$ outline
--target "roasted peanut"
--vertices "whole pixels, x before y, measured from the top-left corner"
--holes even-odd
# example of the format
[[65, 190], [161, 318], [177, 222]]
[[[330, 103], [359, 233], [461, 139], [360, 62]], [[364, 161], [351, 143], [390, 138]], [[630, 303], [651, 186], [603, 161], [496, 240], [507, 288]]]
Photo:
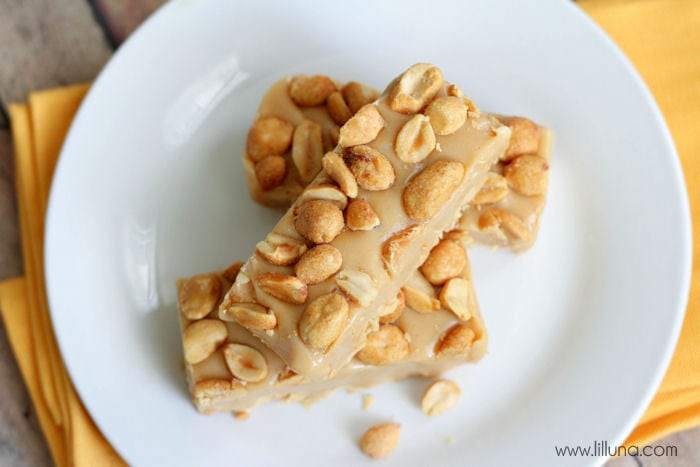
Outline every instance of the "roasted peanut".
[[449, 279], [460, 275], [466, 266], [468, 261], [465, 249], [461, 243], [448, 239], [444, 239], [433, 248], [426, 260], [420, 268], [421, 273], [433, 285], [439, 286]]
[[440, 301], [434, 297], [434, 290], [432, 295], [430, 295], [424, 291], [407, 285], [405, 285], [402, 289], [408, 307], [419, 313], [431, 313], [440, 310]]
[[396, 448], [398, 444], [400, 436], [400, 425], [395, 423], [385, 423], [370, 427], [363, 435], [359, 444], [362, 451], [370, 457], [376, 459], [382, 459], [388, 457]]
[[300, 205], [294, 223], [296, 229], [298, 233], [311, 242], [319, 244], [331, 242], [344, 228], [344, 220], [342, 212], [336, 205], [328, 201], [322, 200], [310, 200]]
[[266, 156], [255, 165], [255, 175], [259, 185], [263, 191], [268, 191], [275, 188], [283, 183], [287, 173], [287, 168], [286, 161], [282, 156], [272, 155], [270, 156]]
[[179, 309], [188, 320], [198, 320], [203, 318], [214, 310], [222, 294], [222, 287], [219, 278], [214, 274], [203, 274], [188, 279], [181, 282], [178, 292]]
[[500, 174], [493, 172], [488, 172], [486, 179], [479, 192], [474, 197], [470, 203], [472, 205], [479, 205], [495, 203], [500, 201], [508, 195], [508, 184], [505, 178]]
[[445, 308], [455, 314], [461, 321], [468, 321], [471, 317], [470, 304], [470, 284], [465, 278], [457, 277], [448, 280], [443, 287], [440, 293], [440, 301]]
[[449, 135], [455, 132], [464, 125], [467, 117], [467, 107], [462, 98], [450, 96], [443, 96], [435, 99], [428, 105], [425, 111], [425, 115], [429, 117], [431, 126], [437, 135]]
[[191, 323], [185, 330], [183, 334], [183, 342], [184, 354], [186, 362], [190, 364], [196, 364], [208, 358], [228, 337], [228, 332], [225, 324], [221, 321], [217, 319], [202, 319]]
[[378, 291], [375, 281], [366, 273], [354, 270], [342, 270], [337, 276], [336, 283], [341, 290], [351, 299], [363, 306], [369, 306], [376, 296]]
[[394, 144], [394, 150], [398, 158], [404, 162], [411, 163], [416, 163], [421, 161], [427, 157], [436, 147], [436, 137], [430, 119], [424, 115], [420, 114], [416, 114], [402, 126], [396, 137]]
[[310, 303], [303, 313], [299, 322], [299, 335], [302, 341], [308, 346], [315, 349], [325, 349], [333, 343], [341, 333], [344, 327], [348, 317], [349, 306], [345, 298], [341, 294], [330, 293], [332, 294], [321, 295]]
[[261, 160], [266, 156], [275, 155], [282, 155], [289, 147], [291, 143], [294, 126], [285, 120], [275, 117], [265, 117], [256, 121], [251, 128], [248, 134], [246, 144], [246, 153], [253, 161], [257, 162]]
[[314, 185], [307, 187], [298, 199], [299, 199], [298, 203], [300, 204], [313, 199], [319, 199], [331, 202], [336, 205], [339, 209], [344, 210], [347, 205], [347, 197], [337, 186], [330, 184], [320, 184], [318, 185]]
[[478, 220], [477, 225], [480, 230], [496, 230], [500, 231], [504, 234], [515, 239], [523, 239], [527, 237], [529, 230], [522, 220], [514, 214], [508, 211], [498, 208], [490, 208], [482, 213]]
[[402, 360], [409, 354], [410, 348], [409, 342], [401, 329], [393, 324], [385, 324], [380, 326], [378, 330], [371, 333], [367, 336], [367, 341], [364, 347], [357, 353], [356, 357], [362, 362], [371, 365], [382, 365], [396, 362]]
[[390, 108], [397, 112], [405, 114], [417, 113], [421, 110], [433, 99], [440, 89], [443, 83], [443, 77], [440, 69], [431, 64], [420, 63], [412, 66], [401, 75], [395, 83], [389, 95], [388, 102]]
[[344, 152], [343, 160], [354, 176], [359, 186], [369, 191], [380, 191], [388, 189], [394, 183], [396, 175], [393, 167], [388, 159], [380, 152], [370, 146], [362, 145], [347, 148]]
[[402, 314], [405, 308], [406, 303], [405, 298], [403, 291], [399, 291], [396, 298], [392, 300], [388, 303], [384, 305], [381, 309], [379, 313], [380, 317], [379, 322], [381, 324], [389, 324], [395, 322]]
[[272, 296], [284, 302], [298, 305], [305, 303], [308, 295], [308, 289], [305, 283], [293, 276], [271, 272], [261, 274], [255, 278], [255, 284], [262, 290]]
[[336, 90], [336, 85], [329, 77], [322, 75], [316, 75], [310, 76], [300, 75], [295, 77], [290, 81], [289, 88], [289, 94], [292, 100], [298, 105], [302, 107], [310, 107], [320, 105], [324, 103], [328, 96]]
[[358, 196], [358, 184], [353, 174], [347, 166], [341, 156], [334, 152], [329, 152], [324, 155], [322, 162], [323, 168], [331, 179], [338, 184], [340, 188], [347, 197], [354, 198]]
[[378, 95], [377, 91], [357, 82], [352, 81], [344, 85], [341, 91], [344, 99], [353, 114], [355, 113], [365, 105], [377, 99]]
[[376, 213], [367, 201], [360, 199], [355, 199], [350, 202], [346, 211], [346, 225], [351, 230], [371, 230], [380, 224], [380, 221]]
[[476, 337], [476, 335], [472, 329], [466, 325], [462, 324], [457, 324], [449, 329], [439, 341], [436, 346], [436, 354], [457, 355], [465, 355], [469, 352]]
[[504, 169], [504, 175], [509, 185], [517, 192], [525, 196], [535, 196], [545, 194], [547, 189], [547, 173], [549, 169], [549, 165], [544, 158], [534, 155], [523, 155], [514, 158]]
[[318, 173], [321, 169], [321, 162], [324, 152], [322, 136], [322, 130], [319, 124], [310, 120], [305, 120], [295, 128], [293, 136], [291, 156], [293, 161], [299, 172], [301, 178], [304, 183], [310, 182]]
[[242, 326], [248, 329], [255, 330], [270, 330], [275, 328], [277, 324], [277, 320], [275, 315], [272, 311], [258, 304], [252, 303], [233, 303], [228, 306], [220, 309], [220, 319], [228, 321], [235, 321]]
[[261, 352], [249, 346], [241, 344], [230, 343], [223, 347], [223, 352], [225, 361], [228, 368], [235, 377], [243, 381], [250, 382], [257, 382], [262, 380], [268, 375], [268, 368], [266, 359]]
[[329, 114], [334, 121], [339, 125], [343, 125], [352, 117], [353, 113], [348, 106], [341, 93], [337, 91], [329, 95], [326, 102], [326, 107]]
[[432, 383], [425, 391], [421, 400], [421, 410], [430, 417], [441, 415], [456, 406], [460, 399], [461, 391], [458, 385], [452, 381], [448, 380], [439, 380]]
[[391, 275], [395, 270], [398, 259], [411, 241], [423, 231], [423, 227], [419, 224], [413, 224], [406, 228], [395, 233], [382, 243], [381, 253], [383, 262], [386, 269]]
[[540, 132], [538, 125], [528, 119], [521, 117], [504, 117], [499, 119], [502, 123], [510, 128], [512, 132], [509, 144], [501, 160], [508, 161], [516, 156], [524, 154], [533, 154], [537, 153], [539, 148]]
[[256, 252], [267, 261], [276, 265], [285, 266], [293, 264], [306, 252], [307, 248], [303, 242], [277, 233], [269, 233], [265, 241], [259, 242], [256, 246]]
[[371, 104], [366, 104], [340, 128], [338, 142], [340, 146], [347, 147], [366, 144], [374, 140], [385, 125], [384, 119], [375, 105]]
[[298, 279], [307, 284], [312, 285], [319, 283], [329, 278], [339, 270], [342, 264], [342, 254], [336, 247], [326, 244], [322, 244], [311, 248], [299, 261], [295, 267], [295, 272]]
[[448, 201], [461, 182], [464, 176], [465, 168], [461, 163], [450, 160], [439, 160], [430, 164], [410, 180], [404, 189], [402, 196], [402, 201], [405, 213], [412, 219], [420, 222], [428, 220], [435, 216], [438, 212]]

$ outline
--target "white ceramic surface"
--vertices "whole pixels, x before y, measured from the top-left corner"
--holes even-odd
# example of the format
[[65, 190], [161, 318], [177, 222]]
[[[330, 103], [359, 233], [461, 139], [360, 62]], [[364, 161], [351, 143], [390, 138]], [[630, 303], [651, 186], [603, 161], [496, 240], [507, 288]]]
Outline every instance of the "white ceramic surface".
[[[75, 386], [97, 424], [126, 460], [137, 465], [344, 465], [370, 463], [355, 446], [367, 425], [393, 419], [403, 424], [400, 446], [385, 465], [587, 465], [601, 462], [601, 458], [557, 458], [553, 446], [620, 442], [634, 426], [662, 377], [679, 331], [687, 296], [691, 246], [688, 207], [680, 167], [670, 137], [654, 101], [633, 68], [607, 37], [569, 1], [448, 1], [263, 2], [180, 1], [168, 3], [121, 48], [92, 88], [71, 129], [56, 172], [47, 221], [46, 266], [50, 304], [57, 337]], [[260, 408], [245, 423], [223, 414], [208, 417], [196, 414], [186, 395], [176, 316], [174, 278], [215, 269], [247, 257], [256, 241], [272, 226], [278, 215], [253, 204], [247, 195], [240, 159], [246, 132], [263, 91], [280, 76], [300, 72], [324, 72], [340, 79], [357, 79], [379, 87], [416, 61], [433, 61], [483, 108], [500, 113], [526, 115], [556, 131], [549, 198], [538, 243], [526, 256], [476, 249], [472, 254], [474, 277], [491, 338], [490, 353], [480, 364], [450, 373], [464, 389], [458, 409], [432, 420], [420, 413], [418, 399], [426, 381], [390, 384], [368, 391], [376, 397], [374, 407], [363, 413], [360, 394], [339, 392], [308, 410], [296, 405], [274, 404]]]

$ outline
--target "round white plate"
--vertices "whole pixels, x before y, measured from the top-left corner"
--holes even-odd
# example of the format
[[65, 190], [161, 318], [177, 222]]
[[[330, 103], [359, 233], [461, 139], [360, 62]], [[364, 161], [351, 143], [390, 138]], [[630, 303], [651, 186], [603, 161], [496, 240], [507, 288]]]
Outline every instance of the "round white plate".
[[[565, 1], [395, 2], [244, 2], [186, 0], [169, 2], [122, 47], [91, 89], [72, 127], [56, 172], [47, 220], [46, 271], [53, 322], [63, 355], [78, 392], [101, 430], [125, 459], [135, 465], [342, 465], [368, 462], [355, 445], [366, 426], [391, 419], [403, 424], [400, 446], [385, 465], [587, 465], [601, 461], [599, 457], [558, 458], [554, 446], [622, 442], [648, 403], [668, 364], [681, 323], [688, 290], [691, 246], [688, 207], [680, 168], [669, 133], [649, 92], [623, 55], [577, 7]], [[448, 80], [458, 83], [482, 108], [501, 113], [526, 115], [556, 130], [549, 199], [536, 247], [523, 256], [477, 249], [472, 254], [475, 282], [491, 337], [490, 353], [480, 364], [451, 372], [464, 390], [458, 409], [432, 420], [420, 413], [418, 401], [425, 381], [390, 384], [368, 391], [376, 397], [374, 407], [363, 413], [360, 394], [337, 393], [308, 410], [296, 405], [271, 404], [254, 411], [251, 419], [241, 423], [225, 413], [209, 417], [197, 414], [186, 396], [176, 313], [174, 279], [244, 260], [279, 216], [249, 200], [240, 161], [245, 135], [264, 89], [285, 74], [323, 72], [342, 80], [355, 79], [380, 87], [418, 60], [439, 64]]]

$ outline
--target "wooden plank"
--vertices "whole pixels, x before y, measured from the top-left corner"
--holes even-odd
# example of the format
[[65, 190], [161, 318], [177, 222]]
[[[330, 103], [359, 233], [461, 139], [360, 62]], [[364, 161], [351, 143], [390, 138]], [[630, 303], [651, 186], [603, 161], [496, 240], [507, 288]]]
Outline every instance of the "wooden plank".
[[104, 28], [106, 28], [108, 36], [112, 45], [116, 46], [122, 43], [144, 20], [164, 2], [164, 0], [89, 0], [93, 6], [98, 17]]
[[0, 80], [0, 101], [6, 105], [13, 102], [25, 101], [30, 91], [92, 80], [110, 56], [112, 51], [87, 2], [72, 0], [2, 0], [0, 4]]
[[14, 170], [10, 132], [6, 129], [0, 129], [0, 258], [0, 280], [20, 275], [22, 271], [22, 261], [17, 207], [15, 195]]

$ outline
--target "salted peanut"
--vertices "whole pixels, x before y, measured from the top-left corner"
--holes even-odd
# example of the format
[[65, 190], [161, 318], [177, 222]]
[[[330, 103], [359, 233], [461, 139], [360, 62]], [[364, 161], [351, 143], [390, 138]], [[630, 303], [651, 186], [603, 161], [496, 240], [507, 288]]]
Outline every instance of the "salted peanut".
[[369, 191], [380, 191], [385, 190], [392, 186], [396, 177], [394, 169], [387, 157], [377, 150], [369, 146], [364, 145], [360, 145], [345, 149], [343, 156], [343, 160], [354, 176], [359, 186]]
[[528, 228], [518, 216], [510, 212], [499, 208], [490, 208], [482, 213], [477, 222], [478, 228], [482, 230], [493, 229], [498, 229], [510, 236], [517, 239], [524, 239], [528, 234]]
[[394, 144], [394, 149], [398, 158], [404, 162], [411, 163], [416, 163], [421, 161], [427, 157], [436, 147], [436, 139], [431, 120], [423, 114], [416, 114], [402, 126], [397, 135]]
[[239, 382], [230, 378], [226, 379], [218, 378], [210, 378], [196, 382], [192, 392], [196, 406], [207, 406], [217, 399], [229, 397], [235, 397], [246, 392], [245, 387]]
[[334, 152], [329, 152], [324, 155], [322, 162], [323, 168], [331, 179], [338, 184], [343, 193], [350, 198], [355, 198], [358, 194], [358, 185], [354, 176], [340, 155]]
[[243, 262], [235, 262], [229, 266], [222, 274], [222, 276], [226, 281], [234, 283], [243, 265]]
[[378, 292], [377, 285], [371, 276], [363, 272], [354, 270], [342, 270], [337, 274], [336, 283], [341, 290], [351, 299], [363, 306], [367, 306], [372, 303]]
[[263, 242], [259, 242], [256, 246], [256, 252], [267, 261], [275, 265], [286, 266], [293, 264], [306, 252], [307, 247], [304, 243], [290, 237], [275, 233], [270, 233]]
[[408, 307], [419, 313], [430, 313], [438, 311], [440, 308], [440, 301], [434, 297], [430, 296], [423, 291], [409, 286], [404, 286], [402, 290], [405, 296], [405, 300]]
[[353, 114], [355, 113], [365, 105], [377, 99], [378, 95], [377, 91], [369, 87], [357, 82], [351, 81], [344, 85], [341, 91], [344, 99]]
[[452, 312], [462, 321], [468, 321], [471, 317], [471, 312], [469, 308], [469, 298], [470, 290], [469, 283], [465, 278], [457, 277], [448, 280], [443, 287], [439, 294], [440, 302], [444, 308]]
[[439, 160], [430, 164], [408, 182], [402, 194], [402, 204], [407, 215], [412, 219], [419, 222], [426, 221], [435, 216], [457, 188], [464, 176], [465, 168], [461, 163], [451, 160]]
[[340, 127], [334, 125], [330, 129], [329, 127], [328, 132], [329, 140], [332, 146], [328, 149], [329, 151], [332, 149], [338, 144]]
[[385, 423], [376, 425], [371, 427], [365, 432], [360, 440], [359, 445], [361, 450], [370, 457], [376, 459], [382, 459], [388, 457], [396, 448], [398, 444], [400, 436], [400, 425], [395, 423]]
[[539, 147], [540, 133], [539, 126], [530, 120], [522, 117], [504, 117], [499, 119], [502, 123], [510, 128], [512, 132], [510, 142], [501, 160], [508, 161], [516, 156], [524, 154], [533, 154], [538, 152]]
[[227, 305], [235, 303], [252, 303], [256, 301], [256, 296], [253, 284], [248, 275], [240, 271], [224, 299], [224, 304]]
[[376, 106], [372, 104], [368, 104], [359, 109], [340, 129], [338, 142], [340, 146], [347, 147], [366, 144], [374, 140], [385, 125], [385, 122]]
[[324, 75], [316, 75], [310, 76], [300, 75], [295, 77], [290, 81], [289, 88], [289, 94], [292, 100], [298, 105], [302, 107], [310, 107], [323, 104], [330, 94], [337, 90], [335, 83], [328, 77]]
[[272, 311], [261, 305], [253, 303], [233, 303], [221, 309], [219, 315], [220, 319], [227, 321], [235, 321], [242, 326], [248, 329], [255, 330], [270, 330], [275, 328], [277, 324], [277, 320], [275, 315]]
[[286, 160], [281, 156], [273, 155], [271, 156], [266, 156], [255, 165], [255, 175], [260, 187], [264, 191], [268, 191], [275, 188], [283, 183], [287, 173], [287, 167]]
[[198, 320], [203, 318], [214, 310], [221, 296], [222, 290], [222, 286], [218, 277], [214, 274], [202, 274], [190, 278], [182, 282], [179, 288], [178, 300], [180, 309], [187, 319], [192, 320]]
[[246, 411], [234, 411], [233, 413], [233, 417], [237, 420], [248, 420], [251, 416], [250, 412]]
[[467, 107], [462, 98], [451, 96], [443, 96], [435, 99], [428, 105], [424, 113], [429, 117], [431, 125], [436, 135], [449, 135], [455, 132], [465, 124], [467, 116]]
[[455, 382], [448, 380], [439, 380], [432, 383], [425, 391], [421, 400], [421, 410], [426, 414], [431, 417], [440, 415], [455, 407], [459, 401], [461, 395], [461, 391], [459, 387]]
[[304, 254], [295, 267], [295, 273], [298, 279], [308, 285], [313, 285], [321, 282], [329, 278], [339, 270], [342, 264], [342, 254], [336, 247], [326, 244], [322, 244], [314, 247]]
[[376, 213], [371, 206], [366, 200], [356, 199], [350, 202], [346, 211], [346, 225], [351, 230], [362, 230], [364, 231], [371, 230], [380, 224], [380, 220]]
[[340, 92], [336, 91], [329, 95], [326, 101], [326, 107], [329, 114], [338, 125], [343, 125], [351, 118], [353, 114]]
[[465, 249], [460, 242], [449, 239], [444, 239], [432, 249], [427, 259], [420, 268], [421, 273], [432, 285], [439, 286], [444, 284], [448, 279], [459, 276], [467, 265], [468, 260]]
[[342, 211], [336, 205], [331, 202], [323, 200], [310, 200], [300, 205], [294, 223], [296, 229], [298, 233], [311, 242], [318, 244], [331, 242], [344, 228], [344, 220]]
[[381, 324], [389, 324], [395, 322], [403, 313], [406, 304], [404, 291], [400, 290], [395, 299], [384, 305], [382, 307], [379, 312], [380, 317], [379, 322]]
[[389, 95], [388, 104], [391, 109], [397, 112], [405, 114], [417, 113], [421, 110], [433, 99], [440, 89], [443, 83], [443, 76], [440, 69], [431, 64], [420, 63], [414, 65], [404, 72], [398, 80]]
[[298, 199], [300, 204], [313, 199], [319, 199], [331, 202], [336, 205], [339, 209], [344, 210], [348, 203], [347, 197], [337, 186], [330, 184], [320, 184], [307, 187]]
[[321, 160], [324, 152], [321, 126], [317, 123], [307, 119], [298, 125], [295, 130], [293, 136], [291, 156], [293, 161], [299, 172], [301, 178], [304, 183], [310, 182], [318, 173], [321, 169]]
[[464, 98], [465, 96], [461, 89], [458, 85], [454, 84], [449, 84], [447, 88], [447, 94], [448, 96], [452, 96], [460, 98]]
[[227, 339], [228, 333], [226, 325], [222, 321], [215, 319], [203, 319], [191, 323], [185, 330], [183, 334], [183, 345], [186, 363], [193, 364], [199, 363], [208, 357]]
[[241, 344], [230, 343], [223, 347], [224, 358], [227, 366], [233, 375], [240, 380], [248, 382], [257, 382], [262, 380], [267, 376], [268, 370], [267, 362], [263, 354], [257, 350], [249, 346]]
[[534, 155], [523, 155], [515, 158], [505, 167], [504, 172], [505, 177], [509, 185], [517, 192], [526, 196], [530, 196], [543, 195], [547, 189], [547, 173], [549, 169], [549, 164], [544, 158]]
[[258, 275], [255, 279], [255, 283], [260, 289], [276, 298], [285, 302], [299, 305], [306, 302], [308, 295], [308, 289], [305, 283], [298, 279], [297, 277], [273, 272], [270, 272]]
[[278, 374], [277, 379], [278, 382], [283, 382], [291, 384], [298, 384], [302, 382], [305, 378], [301, 375], [297, 373], [287, 366], [282, 372]]
[[508, 183], [503, 175], [493, 172], [488, 172], [485, 182], [480, 190], [470, 202], [470, 205], [479, 205], [495, 203], [500, 201], [507, 196], [509, 191], [508, 187]]
[[423, 228], [418, 224], [414, 224], [406, 228], [393, 234], [393, 235], [383, 242], [381, 249], [382, 260], [387, 271], [390, 273], [394, 271], [397, 260], [412, 240], [422, 232]]
[[291, 144], [294, 127], [290, 122], [276, 117], [266, 117], [260, 119], [255, 122], [249, 131], [246, 142], [246, 153], [253, 161], [257, 162], [266, 156], [273, 155], [280, 155], [284, 154]]
[[324, 349], [331, 345], [337, 338], [343, 330], [347, 321], [349, 308], [347, 300], [341, 295], [336, 293], [330, 293], [318, 297], [309, 304], [301, 316], [299, 323], [299, 335], [301, 339], [307, 346], [317, 349]]
[[464, 355], [469, 351], [476, 337], [476, 335], [471, 328], [463, 324], [457, 324], [449, 329], [436, 345], [436, 354], [459, 355]]
[[355, 355], [361, 362], [371, 365], [384, 365], [402, 360], [409, 354], [410, 346], [403, 331], [398, 327], [392, 324], [385, 324], [380, 326], [378, 330], [370, 333], [367, 337], [366, 345]]

